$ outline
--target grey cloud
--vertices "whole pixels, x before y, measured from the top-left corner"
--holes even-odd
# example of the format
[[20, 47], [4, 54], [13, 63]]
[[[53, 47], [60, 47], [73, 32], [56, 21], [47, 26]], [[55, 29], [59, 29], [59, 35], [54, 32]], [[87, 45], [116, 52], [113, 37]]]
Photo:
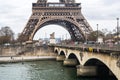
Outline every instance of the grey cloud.
[[[29, 18], [32, 11], [31, 10], [31, 5], [33, 1], [35, 2], [38, 0], [24, 0], [24, 2], [17, 0], [0, 0], [0, 26], [7, 26], [5, 25], [11, 26], [14, 30], [15, 32], [15, 30], [21, 32], [19, 31], [23, 29], [20, 28], [24, 28], [25, 25], [28, 19]], [[120, 9], [119, 4], [120, 6], [120, 1], [118, 0], [92, 0], [90, 1], [95, 1], [94, 4], [89, 4], [89, 1], [91, 0], [76, 0], [76, 2], [81, 2], [82, 4], [82, 12], [85, 17], [90, 20], [111, 20], [117, 17], [117, 16], [120, 17]], [[20, 30], [16, 30], [19, 28]], [[17, 25], [17, 29], [16, 27]], [[97, 2], [98, 1], [100, 2]]]
[[101, 0], [99, 1], [102, 3], [96, 3], [96, 5], [88, 5], [90, 6], [85, 5], [85, 7], [83, 11], [83, 12], [88, 19], [93, 20], [111, 20], [117, 17], [120, 17], [120, 9], [119, 4], [120, 6], [120, 1], [116, 0], [103, 0], [105, 1]]
[[120, 3], [120, 1], [118, 0], [100, 0], [106, 5], [112, 5], [113, 4]]

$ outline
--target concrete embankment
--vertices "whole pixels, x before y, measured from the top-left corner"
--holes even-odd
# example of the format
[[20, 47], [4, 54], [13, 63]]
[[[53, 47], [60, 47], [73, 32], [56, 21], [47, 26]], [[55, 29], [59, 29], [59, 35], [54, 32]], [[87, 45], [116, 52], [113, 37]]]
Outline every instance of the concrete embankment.
[[0, 63], [10, 63], [21, 62], [32, 61], [45, 60], [55, 60], [56, 58], [56, 56], [33, 56], [25, 57], [27, 56], [22, 56], [20, 57], [0, 57]]

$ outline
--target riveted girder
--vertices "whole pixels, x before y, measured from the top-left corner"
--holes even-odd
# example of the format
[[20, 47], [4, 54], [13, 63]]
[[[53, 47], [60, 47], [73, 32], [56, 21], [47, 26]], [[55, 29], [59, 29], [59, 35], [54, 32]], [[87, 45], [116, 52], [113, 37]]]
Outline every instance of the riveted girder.
[[47, 3], [47, 0], [38, 0], [37, 3], [33, 3], [32, 12], [32, 14], [29, 19], [27, 24], [26, 25], [23, 31], [19, 37], [18, 39], [21, 41], [24, 41], [33, 40], [33, 38], [36, 32], [41, 28], [47, 25], [54, 24], [60, 25], [64, 27], [70, 34], [71, 35], [71, 39], [75, 41], [84, 41], [85, 39], [86, 33], [90, 33], [92, 30], [92, 29], [85, 18], [84, 17], [81, 12], [81, 8], [80, 3], [75, 3], [75, 0], [60, 0], [60, 2], [58, 3]]

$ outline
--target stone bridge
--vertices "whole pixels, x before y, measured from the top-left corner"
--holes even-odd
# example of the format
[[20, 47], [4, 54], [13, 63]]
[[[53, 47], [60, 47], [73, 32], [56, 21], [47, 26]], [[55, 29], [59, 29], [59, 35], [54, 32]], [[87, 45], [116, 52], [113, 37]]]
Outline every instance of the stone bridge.
[[117, 59], [119, 58], [115, 58], [109, 54], [100, 53], [90, 52], [83, 51], [81, 50], [68, 47], [64, 47], [58, 46], [54, 48], [55, 53], [57, 53], [58, 54], [57, 59], [59, 61], [64, 61], [63, 64], [67, 66], [76, 66], [77, 68], [77, 75], [80, 76], [98, 76], [103, 77], [110, 76], [114, 76], [116, 80], [120, 80], [120, 68], [117, 64], [119, 60]]

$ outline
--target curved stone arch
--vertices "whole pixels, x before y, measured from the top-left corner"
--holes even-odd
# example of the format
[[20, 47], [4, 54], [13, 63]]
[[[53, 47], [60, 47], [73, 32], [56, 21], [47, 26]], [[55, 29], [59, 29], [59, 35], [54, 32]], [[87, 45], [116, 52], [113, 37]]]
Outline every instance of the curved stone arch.
[[103, 63], [104, 64], [102, 61], [96, 58], [91, 58], [87, 60], [83, 63], [83, 66], [87, 66], [88, 62], [92, 60], [97, 60]]
[[[46, 19], [41, 22], [40, 20], [39, 22], [35, 27], [34, 31], [32, 33], [29, 38], [29, 40], [33, 40], [33, 38], [37, 31], [41, 28], [45, 26], [45, 22], [46, 23], [50, 21], [60, 20], [64, 22], [65, 21], [66, 21], [76, 26], [76, 27], [79, 31], [81, 35], [83, 38], [84, 40], [85, 38], [85, 34], [81, 27], [77, 22], [66, 18], [56, 17], [52, 18], [50, 17]], [[66, 29], [68, 32], [70, 31]], [[48, 25], [47, 23], [46, 25]]]
[[59, 55], [59, 48], [56, 48], [55, 46], [54, 51], [55, 53], [57, 51]]
[[94, 56], [91, 54], [87, 55], [90, 57], [86, 58], [88, 57], [84, 58], [84, 61], [79, 61], [83, 64], [81, 65], [85, 65], [86, 62], [92, 59], [94, 59], [98, 60], [107, 66], [116, 77], [118, 80], [120, 77], [119, 75], [120, 71], [118, 71], [119, 69], [116, 64], [117, 60], [115, 60], [115, 59], [111, 57], [112, 58], [105, 56], [107, 57], [106, 59], [104, 55], [104, 58], [103, 56], [98, 54], [98, 56]]
[[65, 55], [66, 58], [66, 54], [64, 50], [60, 50], [59, 55]]
[[54, 51], [54, 52], [58, 54], [59, 53], [57, 49]]
[[70, 54], [66, 56], [66, 59], [69, 59], [70, 55], [73, 55], [71, 54], [75, 55], [76, 58], [79, 63], [80, 64], [81, 64], [80, 61], [80, 57], [74, 53], [68, 53]]

